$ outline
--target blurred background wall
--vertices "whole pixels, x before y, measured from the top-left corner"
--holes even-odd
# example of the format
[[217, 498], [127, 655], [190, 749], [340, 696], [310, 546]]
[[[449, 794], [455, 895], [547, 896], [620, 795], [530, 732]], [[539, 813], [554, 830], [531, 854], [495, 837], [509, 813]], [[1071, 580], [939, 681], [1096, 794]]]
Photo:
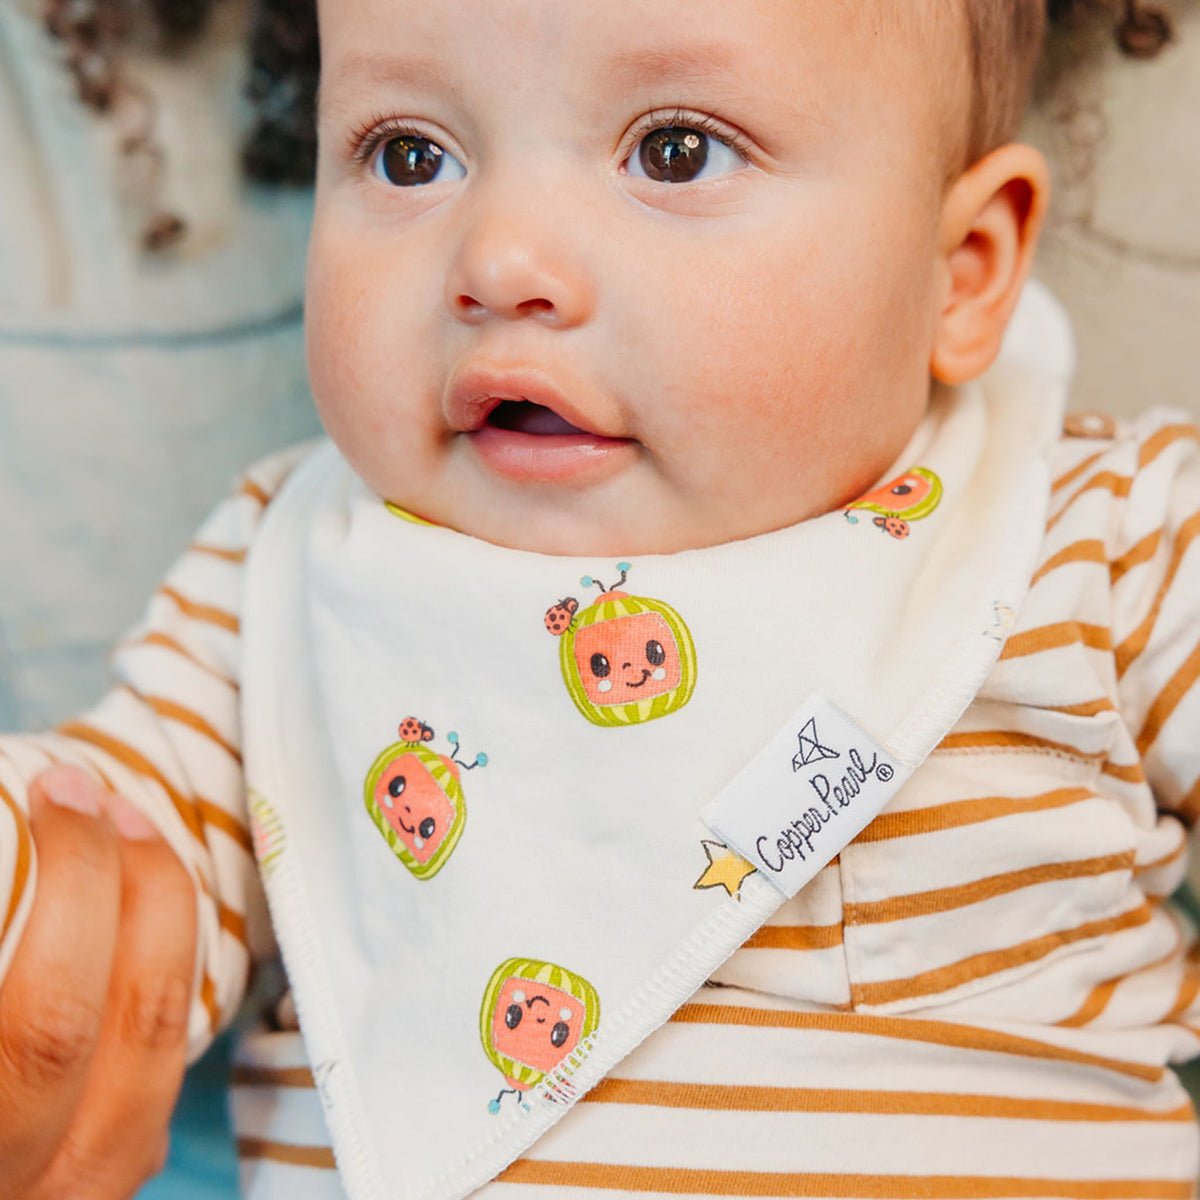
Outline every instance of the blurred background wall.
[[[202, 36], [176, 52], [136, 33], [124, 69], [129, 95], [104, 119], [80, 104], [61, 44], [43, 31], [43, 0], [0, 0], [0, 728], [44, 728], [93, 702], [104, 690], [106, 651], [139, 613], [164, 570], [244, 464], [318, 431], [305, 380], [302, 333], [303, 257], [311, 206], [309, 190], [254, 187], [244, 183], [240, 160], [250, 15], [245, 0], [222, 0]], [[236, 1161], [225, 1110], [227, 1046], [221, 1042], [189, 1076], [176, 1120], [167, 1172], [144, 1190], [141, 1200], [225, 1200], [236, 1195]], [[145, 233], [163, 212], [184, 222], [178, 242], [160, 252], [144, 249]], [[123, 140], [144, 137], [150, 118], [161, 155], [124, 153]]]

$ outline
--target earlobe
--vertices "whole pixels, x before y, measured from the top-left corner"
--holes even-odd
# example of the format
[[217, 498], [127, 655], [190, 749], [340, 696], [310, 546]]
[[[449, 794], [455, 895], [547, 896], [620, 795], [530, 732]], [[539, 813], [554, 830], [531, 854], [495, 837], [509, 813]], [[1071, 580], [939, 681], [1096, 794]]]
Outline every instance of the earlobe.
[[946, 289], [938, 319], [930, 361], [930, 373], [943, 383], [958, 384], [980, 375], [996, 357], [1007, 324], [1029, 272], [1049, 197], [1048, 167], [1039, 152], [1028, 145], [1010, 144], [1000, 147], [963, 173], [949, 188], [943, 205], [939, 239], [939, 253]]

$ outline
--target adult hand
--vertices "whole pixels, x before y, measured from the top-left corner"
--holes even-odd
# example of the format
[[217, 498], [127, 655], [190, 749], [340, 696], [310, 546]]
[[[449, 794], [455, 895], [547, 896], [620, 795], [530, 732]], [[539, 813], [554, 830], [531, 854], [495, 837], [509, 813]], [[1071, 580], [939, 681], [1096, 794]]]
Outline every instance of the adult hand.
[[0, 1200], [124, 1200], [164, 1166], [169, 1123], [184, 1072], [197, 933], [196, 899], [193, 884], [176, 856], [141, 813], [76, 768], [59, 766], [39, 775], [30, 788], [30, 822], [38, 860], [37, 890], [31, 915], [9, 973], [0, 990]]

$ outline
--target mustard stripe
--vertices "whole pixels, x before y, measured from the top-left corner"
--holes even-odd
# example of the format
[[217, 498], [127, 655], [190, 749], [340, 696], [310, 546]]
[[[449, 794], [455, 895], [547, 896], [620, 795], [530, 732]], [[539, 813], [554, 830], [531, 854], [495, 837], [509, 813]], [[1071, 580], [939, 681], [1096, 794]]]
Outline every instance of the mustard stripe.
[[842, 945], [843, 940], [841, 923], [821, 926], [794, 926], [764, 925], [742, 945], [744, 949], [819, 950], [833, 948]]
[[208, 1015], [210, 1032], [215, 1035], [218, 1031], [221, 1021], [221, 1012], [217, 1001], [215, 985], [210, 975], [205, 970], [201, 982], [200, 997]]
[[242, 482], [239, 490], [239, 494], [248, 496], [256, 500], [265, 507], [270, 502], [271, 498], [270, 494], [264, 490], [261, 486], [251, 479], [247, 478]]
[[947, 735], [935, 749], [945, 751], [968, 749], [999, 748], [1027, 748], [1065, 754], [1078, 758], [1091, 759], [1102, 757], [1103, 752], [1086, 753], [1077, 747], [1028, 734], [1005, 730], [969, 732]]
[[1200, 677], [1200, 642], [1153, 701], [1137, 738], [1136, 744], [1139, 755], [1144, 758], [1158, 737], [1166, 723]]
[[230, 1076], [233, 1086], [258, 1087], [279, 1087], [305, 1089], [315, 1089], [315, 1081], [311, 1069], [307, 1067], [293, 1067], [273, 1068], [234, 1063]]
[[23, 896], [33, 861], [33, 845], [31, 832], [27, 818], [8, 791], [0, 784], [0, 801], [10, 812], [15, 827], [17, 840], [14, 873], [8, 904], [0, 930], [0, 944], [4, 941], [14, 920]]
[[264, 1160], [295, 1166], [332, 1170], [337, 1168], [331, 1148], [318, 1146], [308, 1146], [277, 1142], [259, 1138], [243, 1137], [238, 1139], [238, 1156], [243, 1159]]
[[1000, 660], [1008, 660], [1074, 644], [1082, 644], [1091, 648], [1106, 651], [1113, 649], [1110, 631], [1106, 627], [1071, 621], [1067, 621], [1044, 626], [1017, 634], [1007, 640], [1000, 655]]
[[247, 555], [246, 547], [236, 548], [228, 548], [193, 541], [188, 548], [188, 552], [217, 558], [224, 561], [235, 564], [240, 564], [244, 562]]
[[819, 1196], [844, 1200], [895, 1200], [900, 1196], [920, 1197], [924, 1200], [1009, 1200], [1052, 1197], [1067, 1200], [1192, 1200], [1191, 1184], [1186, 1181], [1158, 1180], [1078, 1181], [1009, 1177], [922, 1175], [912, 1176], [740, 1171], [612, 1165], [596, 1163], [519, 1159], [498, 1176], [496, 1182], [694, 1196], [773, 1197]]
[[218, 917], [220, 927], [245, 946], [247, 938], [245, 918], [222, 901], [218, 905]]
[[1191, 1103], [1160, 1111], [1130, 1106], [977, 1094], [907, 1091], [695, 1084], [653, 1080], [636, 1080], [607, 1078], [583, 1098], [588, 1102], [716, 1111], [761, 1112], [804, 1112], [871, 1115], [915, 1115], [1072, 1122], [1166, 1122], [1189, 1123], [1196, 1118]]
[[899, 837], [916, 836], [1012, 816], [1039, 812], [1070, 805], [1094, 798], [1095, 794], [1087, 788], [1063, 788], [1027, 797], [988, 797], [962, 800], [901, 812], [885, 812], [875, 819], [856, 839], [860, 843], [881, 841]]
[[198, 658], [195, 654], [178, 641], [160, 632], [151, 632], [140, 638], [123, 643], [118, 649], [134, 648], [143, 645], [164, 648], [185, 659], [228, 686], [235, 691], [239, 690], [238, 682], [216, 668]]
[[1200, 818], [1200, 776], [1198, 776], [1189, 790], [1183, 797], [1176, 810], [1181, 818], [1190, 829]]
[[1114, 586], [1132, 569], [1152, 559], [1157, 552], [1163, 536], [1163, 530], [1160, 528], [1144, 537], [1110, 565], [1110, 583]]
[[1066, 472], [1052, 483], [1052, 492], [1056, 492], [1072, 483], [1100, 460], [1106, 452], [1102, 450], [1094, 453]]
[[57, 732], [62, 735], [94, 746], [125, 766], [136, 774], [153, 780], [165, 791], [189, 831], [201, 841], [205, 841], [203, 825], [193, 798], [186, 797], [171, 784], [157, 767], [131, 746], [102, 730], [78, 721], [73, 721], [59, 727]]
[[1119, 764], [1106, 761], [1101, 768], [1102, 774], [1133, 784], [1142, 784], [1146, 782], [1145, 774], [1140, 762], [1129, 764]]
[[1083, 1027], [1098, 1018], [1107, 1007], [1118, 986], [1125, 981], [1157, 969], [1173, 960], [1179, 952], [1182, 940], [1181, 934], [1177, 928], [1173, 945], [1167, 953], [1132, 972], [1103, 982], [1094, 987], [1077, 1012], [1070, 1017], [1058, 1022], [1060, 1026], [1072, 1028]]
[[1121, 980], [1117, 978], [1103, 982], [1094, 987], [1078, 1010], [1071, 1016], [1058, 1022], [1060, 1026], [1072, 1028], [1082, 1027], [1090, 1023], [1100, 1016], [1107, 1007]]
[[240, 764], [242, 760], [240, 750], [226, 739], [206, 720], [196, 712], [173, 700], [166, 697], [143, 694], [129, 685], [123, 687], [159, 716], [186, 726], [201, 736], [211, 741], [223, 750], [236, 762]]
[[1135, 909], [1112, 918], [1087, 922], [1074, 928], [1055, 931], [1010, 947], [976, 954], [948, 965], [895, 980], [851, 983], [851, 998], [854, 1005], [879, 1004], [946, 991], [972, 980], [1037, 961], [1063, 946], [1107, 935], [1146, 924], [1152, 919], [1152, 905], [1145, 903]]
[[1043, 864], [994, 875], [965, 884], [900, 895], [877, 901], [845, 904], [843, 913], [846, 925], [886, 923], [950, 911], [981, 902], [1028, 887], [1071, 879], [1094, 877], [1117, 871], [1130, 871], [1134, 863], [1135, 851], [1130, 851], [1082, 860]]
[[1173, 850], [1155, 860], [1135, 865], [1134, 873], [1135, 877], [1154, 871], [1177, 861], [1186, 853], [1188, 846], [1185, 834], [1181, 836], [1181, 841]]
[[1200, 533], [1200, 513], [1195, 513], [1179, 527], [1165, 575], [1157, 591], [1149, 612], [1137, 628], [1116, 647], [1115, 654], [1118, 678], [1122, 677], [1136, 659], [1145, 649], [1151, 637], [1163, 604], [1172, 587], [1183, 560], [1192, 543]]
[[1058, 522], [1069, 513], [1076, 502], [1085, 494], [1094, 490], [1109, 490], [1116, 498], [1125, 498], [1131, 493], [1132, 481], [1131, 477], [1119, 475], [1112, 471], [1107, 470], [1099, 472], [1086, 481], [1065, 503], [1063, 507], [1047, 523], [1047, 532], [1053, 529]]
[[217, 607], [200, 603], [190, 599], [176, 589], [164, 584], [157, 589], [157, 593], [172, 601], [182, 613], [190, 618], [222, 628], [235, 634], [239, 632], [240, 624], [236, 616]]
[[233, 816], [214, 802], [198, 799], [196, 805], [199, 816], [205, 825], [223, 832], [251, 855], [253, 854], [253, 843], [250, 831]]
[[1071, 544], [1056, 553], [1039, 567], [1031, 581], [1031, 587], [1056, 569], [1072, 563], [1083, 562], [1107, 564], [1107, 554], [1104, 542], [1098, 539], [1084, 539]]
[[1200, 430], [1192, 423], [1182, 423], [1164, 427], [1148, 438], [1141, 448], [1138, 463], [1139, 468], [1144, 468], [1154, 461], [1169, 446], [1181, 440], [1200, 440]]
[[1200, 945], [1193, 945], [1186, 959], [1184, 966], [1184, 976], [1173, 1005], [1163, 1017], [1163, 1023], [1179, 1020], [1191, 1007], [1200, 991]]
[[824, 1012], [818, 1013], [706, 1004], [685, 1004], [672, 1016], [672, 1023], [728, 1025], [848, 1034], [918, 1042], [979, 1051], [1092, 1066], [1155, 1083], [1164, 1076], [1165, 1068], [1094, 1055], [1032, 1039], [959, 1023], [907, 1017], [890, 1017], [867, 1014]]

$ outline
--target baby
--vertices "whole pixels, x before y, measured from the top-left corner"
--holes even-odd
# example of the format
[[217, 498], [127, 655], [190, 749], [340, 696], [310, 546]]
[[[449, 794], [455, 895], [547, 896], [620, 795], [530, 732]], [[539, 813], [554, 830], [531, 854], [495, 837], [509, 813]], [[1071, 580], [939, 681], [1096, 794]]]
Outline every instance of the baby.
[[124, 1196], [153, 1165], [154, 1125], [177, 1085], [189, 1002], [193, 1054], [239, 1006], [249, 963], [281, 949], [301, 1028], [252, 1032], [239, 1056], [237, 1112], [247, 1195], [456, 1197], [570, 1195], [1188, 1197], [1199, 1149], [1191, 1105], [1165, 1065], [1200, 1051], [1194, 934], [1165, 901], [1183, 876], [1185, 826], [1199, 811], [1200, 452], [1196, 430], [1165, 414], [1123, 428], [1100, 416], [1061, 421], [1071, 350], [1058, 309], [1036, 290], [1020, 301], [1047, 198], [1046, 168], [1035, 150], [1011, 143], [1041, 39], [1041, 0], [767, 1], [332, 0], [321, 8], [320, 155], [308, 294], [310, 377], [329, 441], [259, 464], [204, 528], [115, 659], [120, 685], [93, 712], [47, 736], [0, 742], [0, 884], [11, 896], [0, 932], [0, 1197]]

